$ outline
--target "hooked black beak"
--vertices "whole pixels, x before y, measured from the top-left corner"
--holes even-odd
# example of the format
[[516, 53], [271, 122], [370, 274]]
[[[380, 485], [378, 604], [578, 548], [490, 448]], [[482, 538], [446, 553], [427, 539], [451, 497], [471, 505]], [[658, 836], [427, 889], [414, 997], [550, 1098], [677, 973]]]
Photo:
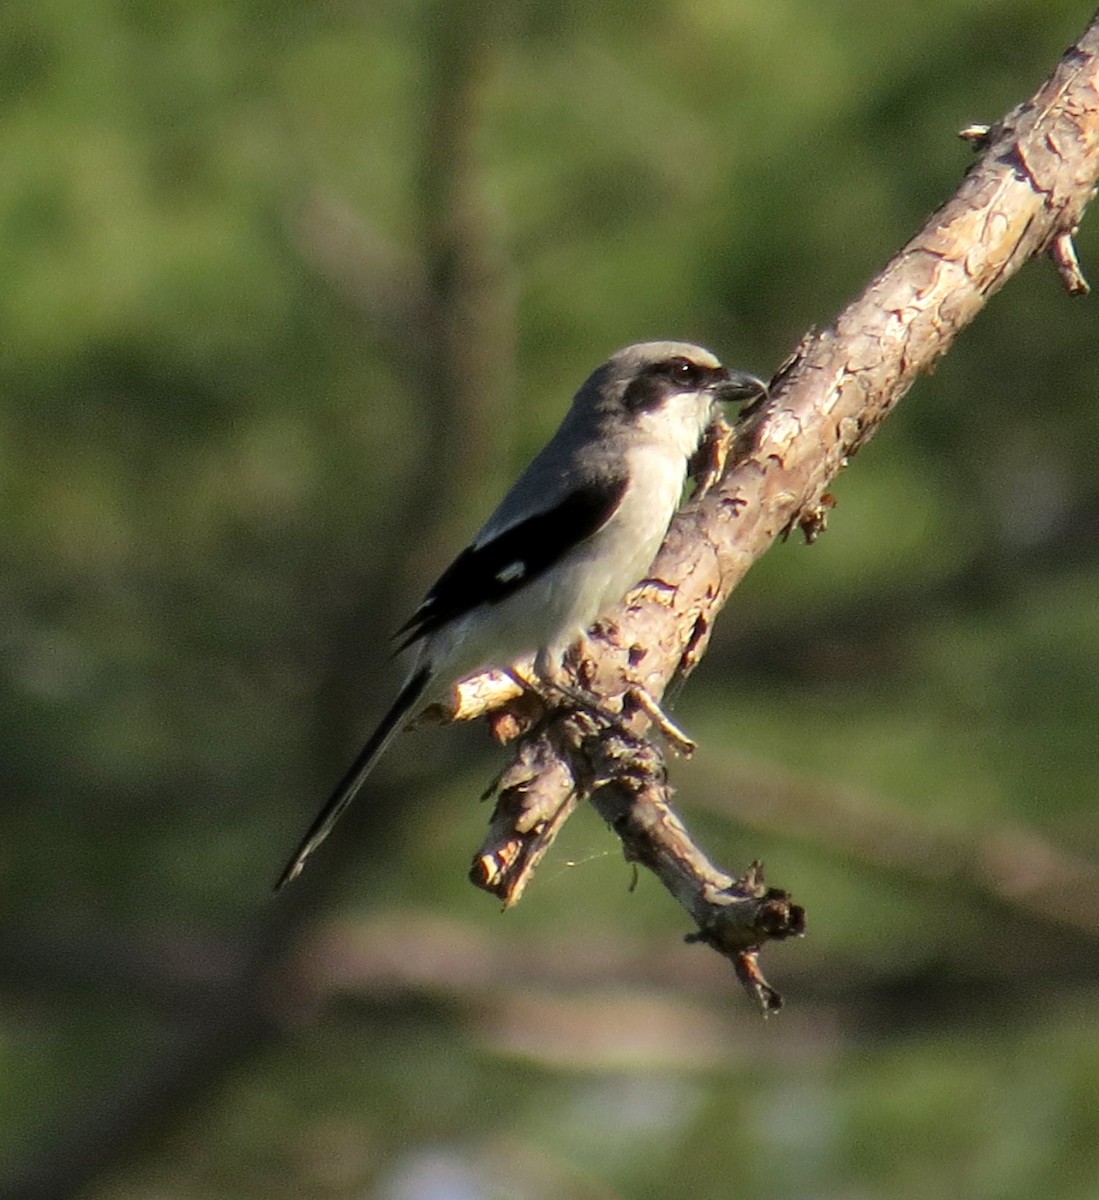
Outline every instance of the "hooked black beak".
[[768, 398], [768, 387], [762, 380], [748, 373], [735, 370], [726, 370], [724, 379], [716, 384], [713, 389], [714, 399], [720, 402], [747, 402], [761, 403]]

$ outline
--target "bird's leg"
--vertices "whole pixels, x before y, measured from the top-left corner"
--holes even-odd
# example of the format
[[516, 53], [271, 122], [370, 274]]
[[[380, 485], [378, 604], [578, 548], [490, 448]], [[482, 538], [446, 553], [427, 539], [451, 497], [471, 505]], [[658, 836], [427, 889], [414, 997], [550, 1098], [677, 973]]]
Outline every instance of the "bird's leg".
[[527, 660], [521, 668], [518, 664], [512, 664], [503, 671], [527, 693], [536, 697], [543, 707], [544, 714], [538, 725], [542, 724], [552, 716], [555, 709], [567, 707], [583, 712], [599, 722], [606, 725], [619, 723], [618, 719], [597, 704], [593, 697], [572, 684], [559, 659], [543, 649], [532, 664]]
[[532, 666], [529, 661], [524, 659], [521, 667], [519, 663], [514, 663], [503, 669], [503, 673], [513, 680], [524, 692], [532, 692], [540, 695], [540, 685], [536, 671]]
[[[544, 647], [534, 659], [533, 674], [537, 682], [533, 685], [546, 704], [570, 708], [584, 714], [597, 724], [605, 728], [623, 729], [622, 715], [609, 711], [591, 692], [576, 684], [564, 664], [562, 655]], [[580, 645], [587, 645], [585, 635]]]
[[[641, 683], [633, 682], [628, 685], [624, 693], [624, 700], [643, 712], [673, 748], [685, 757], [689, 757], [697, 747], [696, 743], [670, 719], [654, 696]], [[587, 635], [583, 634], [577, 645], [577, 657], [579, 661], [578, 675], [585, 676], [584, 665], [588, 661], [585, 656], [589, 643]]]
[[[544, 649], [535, 659], [534, 670], [540, 693], [547, 700], [555, 696], [593, 718], [597, 723], [609, 728], [624, 729], [625, 722], [622, 714], [608, 710], [594, 695], [573, 683], [559, 657]], [[696, 748], [696, 743], [669, 718], [655, 698], [640, 684], [632, 683], [625, 689], [624, 699], [642, 711], [674, 749], [688, 758]], [[584, 676], [585, 652], [588, 646], [587, 634], [582, 634], [574, 654], [579, 664], [578, 675]]]

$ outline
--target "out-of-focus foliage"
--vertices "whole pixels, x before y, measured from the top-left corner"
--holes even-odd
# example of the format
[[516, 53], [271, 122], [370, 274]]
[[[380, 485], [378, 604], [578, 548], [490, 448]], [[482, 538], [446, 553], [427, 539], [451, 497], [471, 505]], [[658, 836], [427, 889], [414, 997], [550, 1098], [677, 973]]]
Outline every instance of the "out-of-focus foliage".
[[[506, 921], [464, 879], [487, 813], [474, 802], [498, 762], [472, 734], [418, 733], [401, 742], [379, 780], [376, 811], [355, 813], [297, 890], [272, 902], [267, 884], [397, 677], [384, 636], [559, 418], [572, 388], [616, 345], [653, 336], [687, 336], [760, 373], [773, 369], [810, 325], [824, 323], [954, 188], [970, 159], [955, 130], [995, 118], [1033, 91], [1090, 15], [1069, 0], [947, 0], [889, 8], [845, 0], [287, 2], [280, 0], [5, 0], [0, 27], [0, 734], [4, 835], [0, 842], [0, 1148], [11, 1167], [97, 1199], [628, 1197], [1092, 1197], [1099, 1179], [1099, 1048], [1093, 1022], [1099, 914], [1071, 892], [1096, 896], [1099, 522], [1099, 306], [1065, 298], [1051, 268], [1033, 264], [997, 298], [838, 482], [830, 532], [814, 547], [776, 547], [733, 598], [708, 659], [679, 698], [678, 714], [703, 743], [696, 764], [674, 766], [684, 814], [716, 859], [733, 867], [756, 857], [809, 908], [811, 938], [769, 954], [791, 1010], [764, 1027], [706, 951], [676, 945], [684, 917], [649, 879], [633, 892], [611, 837], [583, 813]], [[482, 411], [439, 425], [438, 322], [423, 318], [447, 281], [445, 196], [452, 143], [430, 131], [458, 108], [445, 89], [473, 43], [467, 205], [498, 335], [478, 350], [477, 313], [448, 314], [498, 386]], [[787, 807], [752, 802], [751, 773], [781, 780]], [[1078, 239], [1085, 266], [1099, 271], [1099, 219], [1091, 213]]]

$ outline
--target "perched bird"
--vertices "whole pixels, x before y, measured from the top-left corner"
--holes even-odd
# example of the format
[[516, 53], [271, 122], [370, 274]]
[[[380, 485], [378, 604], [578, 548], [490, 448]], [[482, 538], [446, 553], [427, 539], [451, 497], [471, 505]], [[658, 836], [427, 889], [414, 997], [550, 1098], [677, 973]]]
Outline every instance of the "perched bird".
[[682, 497], [689, 464], [722, 402], [759, 399], [767, 386], [752, 375], [726, 368], [705, 348], [678, 342], [649, 342], [619, 350], [584, 382], [556, 434], [532, 461], [473, 540], [440, 577], [399, 633], [401, 649], [415, 653], [407, 679], [391, 706], [307, 832], [276, 884], [276, 890], [295, 878], [359, 790], [377, 760], [413, 709], [430, 695], [483, 668], [503, 668], [533, 653], [536, 680], [551, 692], [565, 651], [644, 577], [659, 548]]

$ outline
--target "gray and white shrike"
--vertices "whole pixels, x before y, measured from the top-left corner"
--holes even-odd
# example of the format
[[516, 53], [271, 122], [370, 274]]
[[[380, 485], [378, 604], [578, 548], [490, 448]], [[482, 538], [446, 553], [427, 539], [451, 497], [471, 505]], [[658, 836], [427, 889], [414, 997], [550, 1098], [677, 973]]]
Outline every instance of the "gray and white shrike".
[[760, 399], [767, 386], [752, 375], [724, 368], [713, 354], [695, 345], [669, 341], [637, 344], [618, 351], [584, 382], [556, 434], [525, 470], [469, 546], [450, 564], [397, 635], [414, 656], [409, 674], [395, 700], [307, 832], [276, 884], [276, 890], [295, 878], [359, 790], [376, 761], [414, 708], [435, 692], [485, 667], [503, 668], [534, 653], [535, 676], [550, 686], [566, 650], [643, 578], [659, 549], [682, 496], [689, 466], [721, 402]]

